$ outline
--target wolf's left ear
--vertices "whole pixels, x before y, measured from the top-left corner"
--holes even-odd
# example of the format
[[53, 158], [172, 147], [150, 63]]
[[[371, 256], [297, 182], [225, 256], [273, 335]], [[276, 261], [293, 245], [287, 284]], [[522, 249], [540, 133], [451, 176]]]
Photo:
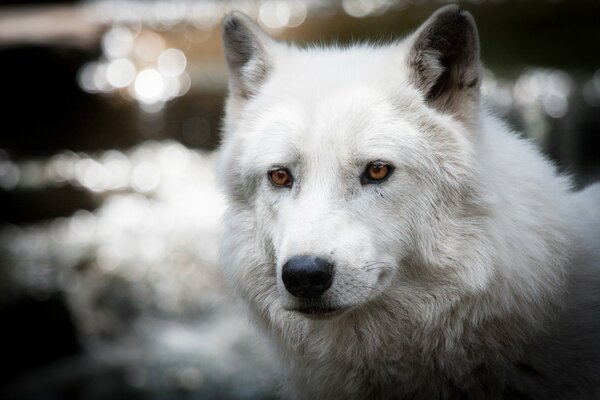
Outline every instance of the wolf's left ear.
[[229, 68], [230, 88], [232, 95], [241, 100], [250, 98], [257, 90], [267, 77], [272, 65], [268, 48], [275, 43], [254, 21], [244, 14], [238, 11], [234, 11], [225, 16], [222, 25], [222, 38], [225, 56]]
[[477, 120], [481, 76], [480, 51], [477, 28], [471, 14], [463, 10], [458, 5], [449, 5], [435, 12], [412, 36], [412, 43], [408, 58], [411, 82], [422, 92], [428, 104], [432, 107], [442, 112], [451, 114], [468, 125], [472, 124]]

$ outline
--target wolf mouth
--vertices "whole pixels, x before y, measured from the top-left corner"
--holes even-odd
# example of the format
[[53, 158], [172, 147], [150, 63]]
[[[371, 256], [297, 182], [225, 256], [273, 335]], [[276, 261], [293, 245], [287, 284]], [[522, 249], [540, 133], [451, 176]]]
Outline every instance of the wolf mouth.
[[327, 319], [335, 317], [340, 315], [349, 308], [347, 307], [339, 307], [317, 306], [306, 306], [304, 307], [300, 306], [298, 307], [294, 307], [289, 309], [289, 311], [296, 312], [308, 318], [313, 319]]

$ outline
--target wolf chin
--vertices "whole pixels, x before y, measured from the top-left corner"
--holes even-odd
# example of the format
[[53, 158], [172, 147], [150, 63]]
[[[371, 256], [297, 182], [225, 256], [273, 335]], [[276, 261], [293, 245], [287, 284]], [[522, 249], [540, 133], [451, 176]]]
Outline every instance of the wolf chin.
[[223, 20], [223, 41], [230, 79], [218, 173], [228, 201], [220, 259], [227, 279], [240, 295], [260, 331], [271, 340], [281, 361], [284, 398], [311, 399], [600, 399], [600, 271], [600, 184], [578, 192], [529, 141], [518, 137], [486, 109], [480, 97], [481, 69], [477, 28], [470, 14], [455, 6], [447, 6], [434, 13], [417, 31], [403, 40], [383, 45], [362, 44], [345, 47], [299, 47], [273, 40], [245, 15], [234, 11]]

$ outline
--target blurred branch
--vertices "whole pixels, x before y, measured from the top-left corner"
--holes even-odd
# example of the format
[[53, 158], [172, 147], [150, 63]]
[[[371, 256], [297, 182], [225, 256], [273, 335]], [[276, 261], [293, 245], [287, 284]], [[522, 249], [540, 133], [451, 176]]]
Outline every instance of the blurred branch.
[[89, 48], [97, 44], [104, 28], [103, 24], [88, 17], [85, 9], [77, 6], [59, 5], [61, 6], [35, 6], [0, 8], [0, 47], [7, 47], [25, 44], [52, 45], [57, 45], [69, 47]]

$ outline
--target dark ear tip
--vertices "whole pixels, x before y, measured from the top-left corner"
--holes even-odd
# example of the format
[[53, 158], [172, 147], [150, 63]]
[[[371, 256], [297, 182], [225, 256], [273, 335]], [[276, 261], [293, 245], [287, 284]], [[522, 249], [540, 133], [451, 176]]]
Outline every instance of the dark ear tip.
[[248, 18], [246, 15], [239, 11], [235, 10], [229, 12], [223, 17], [222, 24], [222, 30], [223, 34], [229, 34], [239, 30], [243, 20]]
[[237, 19], [236, 21], [235, 17], [230, 14], [226, 14], [222, 21], [222, 32], [225, 34], [230, 32], [236, 29], [237, 23]]

